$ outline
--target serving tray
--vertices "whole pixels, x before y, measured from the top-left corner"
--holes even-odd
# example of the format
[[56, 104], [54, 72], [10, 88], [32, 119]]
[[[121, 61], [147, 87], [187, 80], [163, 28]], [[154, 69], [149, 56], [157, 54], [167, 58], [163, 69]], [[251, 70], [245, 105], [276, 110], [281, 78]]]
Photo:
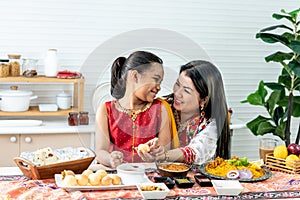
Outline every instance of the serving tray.
[[[256, 178], [246, 179], [245, 178], [241, 179], [236, 179], [239, 180], [241, 182], [257, 182], [266, 180], [272, 176], [272, 172], [268, 169], [266, 167], [262, 167], [264, 171], [264, 175], [260, 177]], [[215, 179], [228, 180], [234, 180], [232, 179], [221, 176], [214, 175], [207, 172], [206, 171], [206, 165], [208, 164], [203, 164], [198, 167], [200, 172], [204, 175], [211, 179]]]
[[[92, 185], [84, 186], [64, 186], [61, 174], [55, 174], [55, 181], [57, 186], [68, 191], [77, 191], [75, 190], [82, 191], [100, 190], [111, 190], [128, 189], [135, 189], [138, 187], [135, 185], [126, 185], [122, 184], [118, 185], [100, 186], [90, 186]], [[142, 182], [148, 183], [152, 183], [145, 174], [144, 179], [146, 179]]]

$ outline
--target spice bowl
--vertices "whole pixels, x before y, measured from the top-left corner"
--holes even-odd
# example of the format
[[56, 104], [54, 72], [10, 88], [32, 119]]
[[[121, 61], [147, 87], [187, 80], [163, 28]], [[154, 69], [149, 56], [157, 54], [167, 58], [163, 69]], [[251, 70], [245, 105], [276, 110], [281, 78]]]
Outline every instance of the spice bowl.
[[143, 198], [144, 199], [163, 199], [168, 195], [170, 191], [168, 187], [163, 183], [141, 183], [137, 185], [137, 187], [139, 191]]
[[212, 182], [213, 186], [216, 191], [218, 195], [226, 195], [235, 196], [240, 194], [240, 193], [243, 189], [243, 187], [238, 180], [212, 180]]
[[193, 187], [194, 183], [194, 181], [188, 177], [174, 177], [175, 183], [178, 188], [189, 188]]

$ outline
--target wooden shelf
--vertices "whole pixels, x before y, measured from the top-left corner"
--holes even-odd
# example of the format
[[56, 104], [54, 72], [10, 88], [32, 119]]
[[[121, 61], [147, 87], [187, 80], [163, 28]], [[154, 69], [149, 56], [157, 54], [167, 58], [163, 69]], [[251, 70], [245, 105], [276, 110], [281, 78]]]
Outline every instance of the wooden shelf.
[[43, 112], [39, 111], [39, 107], [37, 106], [30, 106], [28, 111], [20, 112], [8, 112], [0, 111], [0, 116], [68, 116], [69, 114], [69, 112], [78, 112], [79, 110], [75, 108], [73, 108], [65, 110], [60, 110], [52, 112]]
[[84, 80], [83, 78], [73, 79], [65, 79], [53, 77], [38, 76], [36, 77], [28, 77], [20, 76], [18, 77], [2, 77], [0, 78], [0, 82], [19, 82], [19, 83], [23, 82], [28, 83], [26, 82], [31, 82], [50, 83], [79, 83], [84, 82]]
[[73, 106], [71, 109], [65, 110], [60, 110], [53, 112], [40, 112], [38, 106], [30, 106], [30, 107], [28, 111], [20, 112], [8, 112], [0, 111], [0, 117], [3, 116], [58, 116], [68, 116], [69, 112], [76, 112], [83, 111], [84, 107], [84, 85], [85, 81], [84, 78], [70, 79], [64, 79], [53, 77], [38, 76], [36, 77], [28, 77], [20, 76], [18, 77], [2, 77], [0, 78], [0, 82], [5, 83], [3, 82], [10, 83], [29, 83], [36, 84], [34, 83], [64, 84], [68, 83], [73, 84]]

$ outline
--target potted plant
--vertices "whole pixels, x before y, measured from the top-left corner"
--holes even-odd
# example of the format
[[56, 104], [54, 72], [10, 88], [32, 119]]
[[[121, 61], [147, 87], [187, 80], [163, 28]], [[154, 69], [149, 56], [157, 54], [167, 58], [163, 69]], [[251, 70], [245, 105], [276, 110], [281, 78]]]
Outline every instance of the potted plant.
[[[300, 94], [299, 96], [300, 87], [300, 31], [297, 26], [300, 26], [300, 22], [297, 18], [300, 12], [300, 8], [288, 13], [282, 9], [280, 14], [273, 13], [272, 17], [277, 20], [287, 20], [290, 25], [280, 24], [271, 26], [263, 29], [258, 33], [257, 32], [256, 37], [267, 43], [272, 44], [279, 43], [287, 48], [286, 52], [278, 51], [264, 58], [266, 62], [274, 62], [279, 63], [282, 67], [281, 73], [278, 76], [277, 82], [268, 82], [260, 81], [258, 88], [255, 92], [248, 95], [246, 100], [240, 102], [244, 103], [248, 103], [252, 105], [264, 107], [269, 115], [265, 116], [260, 115], [246, 124], [254, 135], [263, 135], [267, 133], [272, 133], [277, 136], [278, 136], [284, 141], [287, 147], [291, 142], [291, 134], [290, 129], [292, 116], [295, 117], [300, 117]], [[300, 131], [300, 122], [299, 124], [298, 132], [294, 143], [299, 143]]]

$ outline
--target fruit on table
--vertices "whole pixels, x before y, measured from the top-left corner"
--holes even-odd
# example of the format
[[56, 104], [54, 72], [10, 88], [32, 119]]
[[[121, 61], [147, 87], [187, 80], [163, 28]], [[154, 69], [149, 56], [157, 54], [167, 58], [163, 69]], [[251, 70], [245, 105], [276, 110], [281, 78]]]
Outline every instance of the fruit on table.
[[298, 155], [300, 154], [300, 145], [294, 143], [290, 143], [292, 144], [289, 144], [287, 148], [289, 152], [289, 153], [293, 154]]
[[278, 145], [280, 146], [276, 146], [273, 152], [274, 157], [277, 158], [286, 159], [286, 158], [288, 155], [288, 151], [286, 146], [284, 145]]
[[286, 166], [291, 167], [295, 166], [294, 165], [294, 161], [296, 161], [300, 160], [300, 159], [297, 155], [293, 154], [289, 154], [291, 155], [287, 156], [286, 161]]

